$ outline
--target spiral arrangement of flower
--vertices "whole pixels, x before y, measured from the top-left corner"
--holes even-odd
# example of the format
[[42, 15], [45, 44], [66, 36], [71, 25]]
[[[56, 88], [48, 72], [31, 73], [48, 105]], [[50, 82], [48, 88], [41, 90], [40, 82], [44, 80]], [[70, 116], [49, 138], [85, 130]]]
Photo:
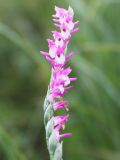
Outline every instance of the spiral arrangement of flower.
[[63, 141], [62, 143], [61, 138], [72, 135], [71, 133], [67, 133], [61, 134], [60, 131], [65, 129], [65, 124], [68, 120], [70, 114], [66, 113], [65, 115], [61, 115], [57, 116], [55, 114], [56, 110], [63, 109], [64, 109], [68, 112], [69, 110], [68, 102], [63, 98], [64, 96], [73, 86], [70, 85], [72, 81], [74, 81], [78, 78], [74, 77], [69, 77], [70, 72], [71, 73], [72, 69], [68, 65], [68, 61], [74, 54], [73, 52], [69, 53], [67, 53], [67, 47], [72, 35], [73, 34], [79, 30], [79, 28], [75, 27], [79, 22], [80, 21], [73, 22], [74, 13], [72, 8], [70, 7], [69, 6], [68, 10], [55, 6], [55, 9], [56, 13], [53, 17], [53, 21], [55, 26], [59, 28], [59, 30], [53, 31], [52, 30], [53, 38], [54, 39], [48, 39], [48, 44], [49, 50], [48, 52], [42, 51], [40, 51], [43, 56], [51, 63], [51, 69], [52, 71], [50, 83], [47, 94], [44, 104], [44, 120], [45, 124], [46, 136], [47, 144], [50, 155], [50, 159], [53, 160], [62, 160], [62, 147]]

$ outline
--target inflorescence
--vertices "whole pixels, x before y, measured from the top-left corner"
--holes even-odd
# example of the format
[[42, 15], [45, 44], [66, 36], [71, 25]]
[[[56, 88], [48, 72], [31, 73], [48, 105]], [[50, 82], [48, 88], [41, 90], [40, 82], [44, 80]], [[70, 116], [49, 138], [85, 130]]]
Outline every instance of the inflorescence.
[[[61, 8], [55, 6], [56, 15], [53, 15], [53, 21], [55, 26], [59, 28], [59, 31], [52, 31], [53, 37], [53, 39], [49, 39], [47, 40], [48, 42], [49, 52], [47, 52], [41, 51], [41, 54], [51, 63], [52, 69], [52, 75], [50, 85], [50, 89], [49, 87], [50, 93], [48, 98], [52, 105], [55, 114], [55, 111], [61, 109], [65, 109], [68, 113], [68, 103], [67, 101], [63, 99], [64, 94], [72, 88], [74, 87], [69, 85], [71, 82], [76, 80], [77, 79], [76, 77], [70, 78], [69, 75], [70, 74], [72, 70], [71, 67], [68, 66], [68, 61], [74, 54], [73, 52], [68, 54], [66, 53], [67, 51], [67, 46], [71, 38], [72, 34], [78, 31], [80, 29], [75, 27], [79, 22], [80, 21], [73, 22], [73, 19], [74, 13], [71, 7], [68, 8], [68, 10]], [[68, 120], [69, 116], [69, 114], [65, 114], [67, 115], [55, 116], [54, 114], [54, 129], [53, 129], [55, 133], [57, 141], [60, 141], [60, 138], [62, 138], [66, 136], [70, 136], [73, 134], [69, 133], [60, 134], [60, 130], [62, 130], [65, 128], [65, 124]]]

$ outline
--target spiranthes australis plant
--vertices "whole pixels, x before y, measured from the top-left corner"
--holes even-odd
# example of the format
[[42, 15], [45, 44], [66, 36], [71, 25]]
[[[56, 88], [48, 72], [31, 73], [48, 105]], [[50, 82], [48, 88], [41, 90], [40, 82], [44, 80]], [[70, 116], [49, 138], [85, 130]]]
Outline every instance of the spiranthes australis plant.
[[53, 39], [48, 39], [49, 52], [47, 52], [41, 51], [41, 53], [51, 64], [51, 72], [52, 70], [50, 84], [48, 88], [47, 94], [44, 103], [44, 121], [46, 133], [46, 137], [47, 145], [50, 156], [50, 160], [62, 160], [62, 146], [63, 142], [60, 139], [73, 134], [69, 133], [60, 134], [60, 131], [65, 129], [65, 124], [68, 120], [69, 116], [69, 114], [62, 115], [56, 116], [55, 114], [56, 110], [63, 109], [65, 109], [67, 113], [68, 111], [68, 103], [67, 101], [63, 99], [64, 94], [72, 88], [74, 87], [70, 85], [71, 81], [75, 81], [77, 78], [72, 77], [72, 78], [69, 77], [69, 73], [70, 74], [72, 70], [68, 65], [68, 60], [72, 57], [74, 53], [72, 52], [68, 54], [67, 53], [67, 47], [71, 37], [73, 33], [77, 32], [80, 29], [75, 27], [79, 22], [80, 21], [73, 22], [73, 18], [74, 14], [73, 9], [69, 6], [68, 10], [61, 8], [55, 6], [55, 9], [56, 13], [53, 17], [53, 21], [55, 26], [59, 28], [59, 31], [52, 31], [53, 37]]

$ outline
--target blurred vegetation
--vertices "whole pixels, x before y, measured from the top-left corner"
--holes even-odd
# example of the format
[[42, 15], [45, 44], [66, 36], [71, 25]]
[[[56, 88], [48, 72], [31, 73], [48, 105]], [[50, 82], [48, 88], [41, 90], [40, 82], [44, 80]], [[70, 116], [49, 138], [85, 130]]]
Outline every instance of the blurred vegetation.
[[66, 0], [62, 1], [54, 0], [0, 0], [0, 160], [49, 160], [48, 154], [45, 141], [45, 136], [43, 122], [43, 102], [45, 97], [50, 75], [50, 66], [43, 57], [39, 55], [39, 50], [48, 50], [46, 39], [52, 35], [50, 33], [53, 27], [51, 16], [54, 12], [54, 6], [58, 5], [62, 7], [67, 7], [71, 5], [75, 12], [75, 19], [81, 21], [79, 33], [73, 36], [68, 49], [76, 52], [75, 56], [71, 59], [70, 64], [73, 68], [73, 72], [72, 74], [77, 76], [78, 80], [75, 84], [75, 88], [68, 93], [66, 97], [70, 103], [70, 119], [66, 126], [66, 130], [71, 131], [74, 135], [73, 137], [64, 139], [64, 160], [120, 160], [120, 17], [120, 0]]

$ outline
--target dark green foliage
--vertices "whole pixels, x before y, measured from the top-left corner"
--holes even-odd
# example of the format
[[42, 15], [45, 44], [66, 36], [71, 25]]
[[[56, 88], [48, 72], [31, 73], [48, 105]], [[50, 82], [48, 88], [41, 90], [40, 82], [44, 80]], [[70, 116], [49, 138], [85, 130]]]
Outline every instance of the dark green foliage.
[[81, 21], [80, 26], [80, 30], [77, 34], [73, 36], [69, 46], [69, 51], [75, 51], [76, 53], [70, 63], [73, 69], [72, 75], [79, 77], [76, 83], [75, 81], [75, 88], [68, 93], [66, 97], [69, 101], [70, 105], [70, 119], [66, 126], [66, 130], [73, 133], [72, 137], [64, 139], [64, 160], [120, 160], [120, 0], [65, 0], [63, 1], [55, 0], [2, 0], [0, 2], [0, 160], [49, 160], [45, 139], [43, 116], [43, 104], [46, 93], [50, 75], [50, 67], [43, 57], [39, 55], [39, 51], [48, 49], [46, 39], [51, 36], [50, 32], [54, 29], [52, 22], [52, 15], [54, 12], [54, 5], [58, 5], [64, 7], [71, 5], [75, 12], [75, 19]]

